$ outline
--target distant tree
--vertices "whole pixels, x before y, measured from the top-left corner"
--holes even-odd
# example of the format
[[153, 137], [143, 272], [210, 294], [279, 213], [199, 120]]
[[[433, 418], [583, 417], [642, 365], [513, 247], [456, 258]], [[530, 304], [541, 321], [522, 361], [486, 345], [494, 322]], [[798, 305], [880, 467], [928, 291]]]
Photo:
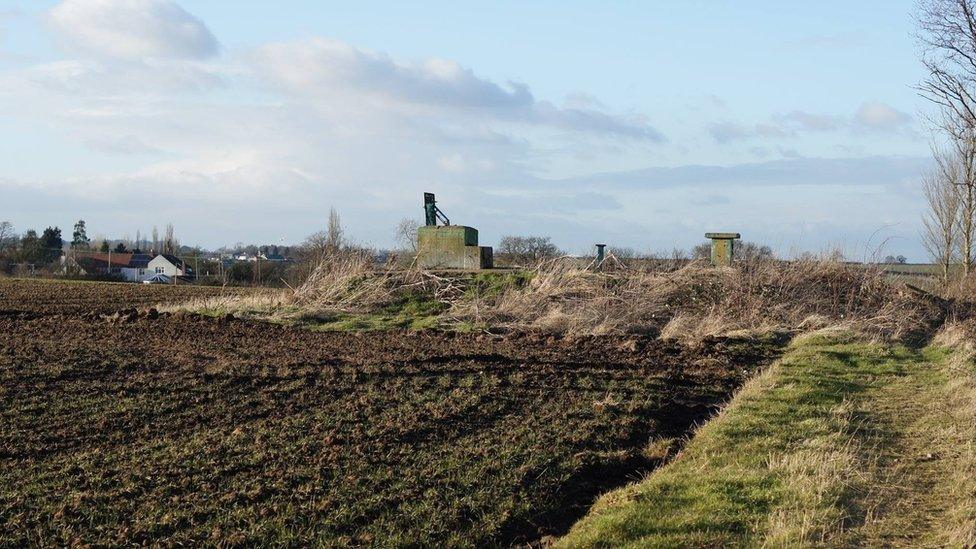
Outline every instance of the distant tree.
[[641, 254], [633, 248], [626, 247], [611, 246], [607, 248], [607, 254], [621, 260], [628, 259], [636, 259], [641, 257]]
[[517, 236], [509, 235], [502, 238], [497, 249], [497, 254], [515, 264], [523, 264], [555, 257], [564, 253], [552, 242], [550, 237], [530, 236]]
[[127, 253], [128, 251], [124, 243], [125, 242], [119, 242], [115, 247], [113, 251], [116, 253]]
[[27, 263], [39, 263], [43, 261], [43, 251], [41, 245], [41, 241], [37, 233], [34, 229], [30, 229], [25, 232], [21, 239], [20, 250], [20, 260]]
[[711, 248], [712, 244], [711, 241], [706, 241], [702, 243], [693, 247], [690, 252], [692, 259], [700, 260], [703, 259], [710, 259], [711, 255]]
[[174, 228], [172, 223], [168, 223], [165, 229], [165, 235], [162, 247], [163, 253], [170, 254], [177, 254], [180, 245], [174, 234]]
[[328, 252], [336, 252], [340, 250], [344, 243], [344, 233], [339, 216], [335, 208], [330, 208], [328, 224], [327, 228], [325, 245]]
[[102, 240], [100, 246], [99, 251], [103, 253], [108, 253], [111, 249], [109, 244], [107, 240]]
[[409, 218], [403, 218], [398, 224], [395, 230], [395, 238], [397, 245], [400, 249], [414, 253], [417, 251], [417, 234], [420, 224], [416, 220]]
[[152, 252], [157, 254], [160, 252], [160, 248], [159, 233], [158, 229], [154, 224], [152, 231], [152, 240], [153, 238]]
[[88, 249], [90, 245], [90, 240], [86, 233], [86, 224], [84, 220], [78, 220], [73, 228], [72, 239], [69, 247], [74, 250], [81, 250]]
[[769, 246], [761, 245], [752, 242], [744, 241], [735, 245], [733, 249], [733, 255], [734, 259], [742, 261], [749, 261], [771, 259], [775, 256]]
[[41, 236], [40, 243], [43, 253], [42, 260], [46, 263], [52, 263], [60, 257], [64, 244], [61, 231], [57, 226], [46, 228]]
[[330, 208], [328, 225], [325, 231], [318, 231], [306, 238], [301, 247], [300, 255], [309, 260], [313, 261], [317, 261], [330, 254], [340, 251], [347, 246], [340, 218], [337, 212], [334, 208]]
[[3, 256], [7, 254], [16, 247], [17, 238], [12, 223], [8, 221], [0, 222], [0, 256]]

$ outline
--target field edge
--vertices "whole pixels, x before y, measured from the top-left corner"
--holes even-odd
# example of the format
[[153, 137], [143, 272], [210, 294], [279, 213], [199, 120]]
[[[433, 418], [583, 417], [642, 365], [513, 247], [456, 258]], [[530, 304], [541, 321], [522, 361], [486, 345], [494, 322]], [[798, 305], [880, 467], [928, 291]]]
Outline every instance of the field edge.
[[[797, 337], [781, 359], [744, 385], [724, 410], [700, 428], [676, 459], [637, 482], [604, 495], [557, 545], [562, 547], [645, 546], [789, 545], [819, 543], [973, 543], [974, 527], [971, 496], [951, 506], [935, 506], [932, 494], [962, 494], [966, 488], [953, 488], [974, 469], [972, 396], [976, 396], [976, 383], [970, 353], [937, 345], [920, 350], [868, 342], [850, 332], [830, 331]], [[907, 497], [914, 498], [911, 508], [898, 503]], [[917, 513], [920, 508], [932, 509], [930, 513]], [[901, 483], [889, 482], [895, 474]]]

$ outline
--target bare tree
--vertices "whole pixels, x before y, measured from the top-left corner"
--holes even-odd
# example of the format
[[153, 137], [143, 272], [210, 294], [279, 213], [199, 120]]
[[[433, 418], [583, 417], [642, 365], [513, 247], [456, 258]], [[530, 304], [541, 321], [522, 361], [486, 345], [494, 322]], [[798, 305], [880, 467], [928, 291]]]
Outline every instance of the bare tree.
[[621, 260], [626, 260], [639, 259], [643, 257], [642, 254], [633, 248], [624, 246], [610, 246], [607, 250], [607, 254]]
[[949, 138], [949, 146], [944, 150], [935, 150], [933, 154], [935, 160], [936, 172], [935, 176], [944, 184], [953, 186], [957, 195], [956, 232], [955, 243], [958, 249], [959, 259], [963, 267], [963, 274], [968, 276], [976, 263], [976, 127], [966, 130], [953, 123], [947, 116], [943, 126]]
[[957, 180], [960, 176], [955, 163], [941, 155], [937, 155], [939, 167], [924, 176], [922, 180], [922, 186], [928, 209], [923, 217], [922, 241], [932, 260], [939, 266], [943, 283], [948, 286], [951, 266], [955, 259], [958, 242], [961, 195]]
[[919, 4], [920, 11], [917, 20], [919, 41], [922, 47], [922, 62], [928, 74], [918, 89], [923, 96], [941, 107], [949, 118], [962, 123], [963, 127], [971, 128], [976, 120], [976, 95], [973, 88], [976, 83], [976, 11], [973, 0], [921, 0]]
[[300, 254], [314, 262], [320, 261], [328, 255], [341, 251], [346, 245], [343, 228], [341, 226], [341, 221], [339, 216], [335, 209], [331, 207], [330, 211], [328, 225], [325, 231], [318, 231], [307, 237], [300, 247]]
[[152, 252], [158, 254], [160, 250], [159, 243], [159, 234], [158, 229], [154, 224], [152, 231], [152, 237], [153, 241]]
[[952, 136], [953, 155], [949, 156], [942, 154], [936, 154], [936, 162], [945, 179], [952, 181], [959, 196], [959, 208], [957, 219], [959, 237], [958, 241], [960, 256], [963, 266], [963, 274], [969, 276], [976, 261], [974, 246], [976, 246], [976, 128], [971, 127], [967, 130]]
[[325, 248], [327, 252], [335, 253], [342, 249], [344, 242], [344, 236], [340, 218], [334, 207], [330, 209], [328, 224], [326, 234]]
[[497, 255], [511, 262], [518, 264], [525, 264], [558, 256], [563, 253], [556, 245], [552, 243], [550, 237], [526, 236], [515, 236], [509, 235], [502, 238], [497, 249]]
[[921, 95], [940, 107], [941, 116], [931, 121], [949, 140], [951, 156], [935, 154], [941, 179], [953, 179], [958, 190], [960, 203], [957, 217], [959, 253], [964, 275], [969, 275], [974, 266], [974, 247], [976, 239], [976, 3], [972, 0], [921, 0], [919, 5], [918, 38], [923, 49], [922, 62], [928, 74], [919, 88]]
[[179, 247], [179, 242], [175, 237], [173, 223], [168, 223], [165, 229], [165, 235], [163, 243], [163, 253], [172, 254], [176, 254]]
[[417, 232], [420, 225], [416, 220], [408, 218], [402, 218], [395, 229], [395, 239], [398, 247], [402, 250], [409, 251], [413, 253], [417, 253]]
[[8, 221], [2, 221], [0, 224], [0, 254], [4, 253], [9, 248], [16, 245], [16, 235], [12, 223]]

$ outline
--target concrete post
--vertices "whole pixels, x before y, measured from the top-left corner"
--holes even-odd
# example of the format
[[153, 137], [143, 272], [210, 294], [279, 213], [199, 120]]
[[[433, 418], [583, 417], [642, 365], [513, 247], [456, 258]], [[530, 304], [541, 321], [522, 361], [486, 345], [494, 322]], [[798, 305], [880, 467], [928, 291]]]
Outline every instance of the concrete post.
[[711, 252], [711, 259], [712, 265], [717, 267], [726, 266], [731, 266], [733, 260], [734, 244], [735, 240], [741, 238], [739, 233], [711, 233], [705, 233], [705, 237], [711, 239], [712, 243]]

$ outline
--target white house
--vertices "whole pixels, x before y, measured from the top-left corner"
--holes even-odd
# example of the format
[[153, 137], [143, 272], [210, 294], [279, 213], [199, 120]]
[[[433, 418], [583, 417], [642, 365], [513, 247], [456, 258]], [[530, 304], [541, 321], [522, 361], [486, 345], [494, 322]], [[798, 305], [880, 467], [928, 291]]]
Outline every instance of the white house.
[[171, 277], [184, 277], [193, 275], [193, 270], [183, 261], [175, 256], [168, 254], [159, 254], [148, 263], [147, 272], [150, 276], [156, 274], [162, 274]]

